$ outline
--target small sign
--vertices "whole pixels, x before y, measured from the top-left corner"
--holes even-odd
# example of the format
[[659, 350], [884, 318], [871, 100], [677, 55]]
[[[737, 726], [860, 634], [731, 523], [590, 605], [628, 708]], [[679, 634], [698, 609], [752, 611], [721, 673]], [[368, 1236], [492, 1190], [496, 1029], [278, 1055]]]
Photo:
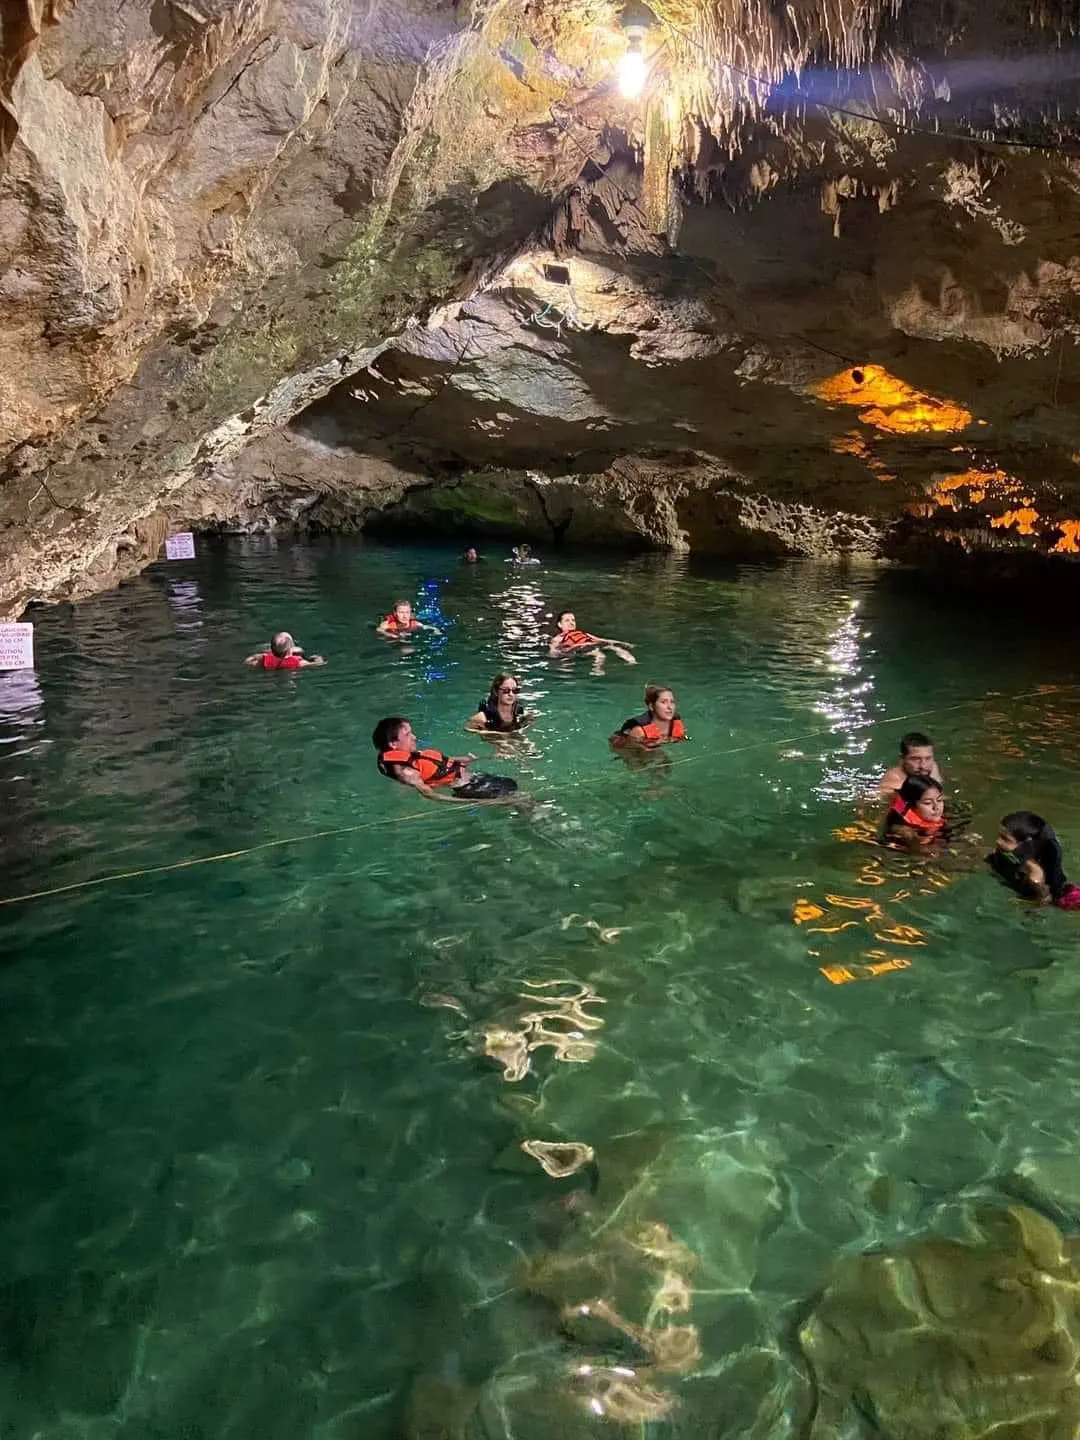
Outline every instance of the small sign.
[[168, 536], [165, 542], [167, 560], [195, 559], [194, 533], [190, 532], [180, 532]]
[[14, 622], [0, 624], [0, 670], [25, 670], [34, 668], [33, 647], [33, 624]]

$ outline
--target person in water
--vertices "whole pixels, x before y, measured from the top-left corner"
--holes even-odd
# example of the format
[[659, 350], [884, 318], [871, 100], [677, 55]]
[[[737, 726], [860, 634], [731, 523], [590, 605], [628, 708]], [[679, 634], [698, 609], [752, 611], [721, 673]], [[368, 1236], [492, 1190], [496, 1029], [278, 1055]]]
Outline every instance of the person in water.
[[1065, 909], [1080, 909], [1080, 887], [1069, 882], [1064, 875], [1062, 849], [1054, 828], [1041, 817], [1031, 812], [1020, 811], [1008, 814], [1001, 820], [995, 848], [986, 859], [994, 873], [1022, 897], [1042, 903], [1051, 903]]
[[511, 556], [508, 563], [513, 563], [521, 565], [535, 565], [541, 562], [531, 555], [531, 548], [526, 542], [512, 548]]
[[463, 563], [470, 564], [477, 564], [480, 560], [477, 550], [473, 547], [468, 547], [464, 553], [462, 559]]
[[314, 656], [309, 659], [304, 656], [302, 647], [295, 644], [291, 635], [287, 632], [279, 632], [272, 637], [269, 650], [246, 657], [244, 664], [250, 667], [271, 670], [294, 670], [327, 664], [325, 658], [319, 655]]
[[389, 638], [400, 640], [425, 630], [439, 634], [437, 627], [425, 624], [416, 619], [412, 612], [411, 604], [407, 601], [395, 602], [391, 612], [377, 625], [377, 632]]
[[517, 792], [517, 783], [508, 777], [470, 772], [468, 763], [476, 758], [472, 755], [452, 757], [430, 748], [421, 749], [409, 720], [399, 715], [379, 720], [372, 734], [372, 742], [378, 754], [377, 764], [379, 772], [391, 779], [410, 786], [429, 798], [474, 802], [505, 800]]
[[929, 737], [920, 732], [909, 732], [900, 739], [900, 761], [885, 772], [879, 784], [879, 790], [882, 798], [890, 798], [899, 792], [906, 779], [913, 776], [928, 776], [943, 785], [943, 775], [936, 761], [933, 744]]
[[575, 614], [569, 610], [559, 613], [557, 624], [557, 633], [549, 639], [549, 655], [553, 658], [589, 652], [593, 657], [595, 670], [602, 670], [605, 650], [611, 651], [628, 664], [637, 664], [636, 657], [620, 643], [608, 638], [596, 636], [577, 628]]
[[942, 784], [927, 774], [908, 775], [896, 794], [885, 818], [882, 835], [883, 843], [918, 848], [949, 837], [944, 812], [944, 800]]
[[518, 733], [533, 719], [519, 700], [520, 688], [517, 678], [511, 675], [498, 674], [493, 678], [487, 699], [481, 702], [477, 711], [466, 723], [465, 730], [492, 735]]
[[610, 742], [614, 748], [623, 748], [629, 745], [650, 749], [687, 739], [683, 721], [677, 712], [674, 692], [668, 688], [650, 684], [645, 687], [644, 697], [646, 712], [625, 720]]

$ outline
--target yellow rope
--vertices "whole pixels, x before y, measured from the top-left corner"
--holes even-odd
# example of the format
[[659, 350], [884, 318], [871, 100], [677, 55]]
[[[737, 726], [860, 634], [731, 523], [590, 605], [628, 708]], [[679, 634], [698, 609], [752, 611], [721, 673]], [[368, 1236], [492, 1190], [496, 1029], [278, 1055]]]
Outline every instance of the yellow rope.
[[[162, 874], [242, 857], [274, 848], [352, 834], [389, 825], [435, 818], [439, 811], [436, 807], [412, 814], [382, 818], [353, 825], [269, 840], [231, 851], [127, 871], [112, 872], [85, 880], [0, 899], [0, 907], [72, 892], [115, 882]], [[1080, 682], [1036, 689], [1010, 696], [985, 695], [946, 706], [924, 708], [918, 712], [863, 722], [855, 728], [871, 729], [884, 724], [897, 724], [929, 715], [947, 713], [993, 699], [1005, 704], [1080, 688]], [[758, 741], [721, 751], [667, 758], [672, 766], [690, 763], [703, 759], [725, 758], [758, 749], [795, 744], [837, 733], [835, 727], [824, 727], [811, 732], [784, 738]], [[578, 788], [610, 777], [610, 772], [580, 779], [567, 788]]]

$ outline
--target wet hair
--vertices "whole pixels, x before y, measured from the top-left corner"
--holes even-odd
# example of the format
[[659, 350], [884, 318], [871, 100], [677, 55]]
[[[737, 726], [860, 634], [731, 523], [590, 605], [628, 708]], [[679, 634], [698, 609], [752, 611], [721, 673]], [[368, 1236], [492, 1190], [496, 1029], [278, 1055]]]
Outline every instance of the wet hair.
[[649, 684], [645, 686], [644, 697], [644, 701], [647, 709], [651, 712], [658, 699], [665, 693], [673, 693], [670, 687], [653, 684]]
[[1019, 842], [1014, 854], [1021, 860], [1034, 860], [1043, 871], [1051, 898], [1055, 900], [1070, 887], [1063, 870], [1063, 855], [1060, 842], [1052, 826], [1036, 813], [1020, 811], [1010, 813], [1002, 818], [999, 827]]
[[499, 688], [508, 680], [514, 678], [511, 674], [504, 674], [500, 673], [493, 677], [489, 691], [488, 698], [488, 704], [494, 708], [497, 707]]
[[913, 748], [934, 748], [931, 740], [925, 733], [913, 731], [902, 736], [900, 742], [900, 756], [906, 756]]
[[943, 787], [940, 782], [927, 775], [917, 775], [907, 777], [898, 792], [899, 797], [904, 803], [907, 808], [915, 808], [920, 800], [930, 791], [943, 792]]
[[396, 600], [391, 608], [391, 614], [396, 612], [399, 607], [408, 606], [411, 610], [411, 602], [404, 599]]
[[272, 637], [270, 648], [272, 654], [278, 658], [284, 658], [288, 656], [292, 639], [291, 635], [287, 632], [279, 632]]
[[398, 716], [391, 716], [381, 719], [375, 727], [372, 736], [372, 742], [375, 749], [380, 753], [393, 748], [401, 729], [407, 722], [406, 717]]

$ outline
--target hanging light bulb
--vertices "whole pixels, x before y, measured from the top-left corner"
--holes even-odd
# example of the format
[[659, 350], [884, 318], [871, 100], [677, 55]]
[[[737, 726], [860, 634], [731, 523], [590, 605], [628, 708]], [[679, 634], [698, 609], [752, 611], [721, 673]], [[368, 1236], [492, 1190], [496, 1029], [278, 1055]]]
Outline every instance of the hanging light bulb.
[[643, 90], [646, 77], [646, 65], [643, 50], [644, 28], [637, 26], [627, 29], [627, 48], [618, 65], [618, 82], [620, 93], [627, 98], [637, 98]]

